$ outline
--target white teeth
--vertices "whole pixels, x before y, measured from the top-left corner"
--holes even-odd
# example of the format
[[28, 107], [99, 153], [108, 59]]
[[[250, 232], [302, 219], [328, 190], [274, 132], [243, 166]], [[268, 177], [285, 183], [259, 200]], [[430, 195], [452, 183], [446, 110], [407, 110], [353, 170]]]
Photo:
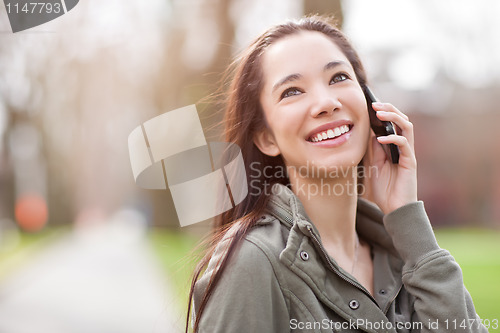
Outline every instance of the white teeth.
[[337, 137], [347, 132], [349, 132], [349, 126], [347, 125], [343, 125], [332, 129], [328, 129], [327, 131], [319, 133], [311, 137], [310, 141], [315, 142], [320, 142], [326, 139], [333, 138]]

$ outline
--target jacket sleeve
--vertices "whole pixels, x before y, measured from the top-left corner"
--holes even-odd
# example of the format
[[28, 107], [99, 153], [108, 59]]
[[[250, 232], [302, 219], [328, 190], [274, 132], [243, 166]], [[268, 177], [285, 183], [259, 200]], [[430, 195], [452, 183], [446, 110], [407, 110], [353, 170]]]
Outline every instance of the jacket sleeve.
[[449, 252], [439, 247], [422, 202], [418, 201], [404, 206], [384, 216], [384, 224], [393, 241], [395, 247], [404, 261], [402, 276], [403, 283], [408, 292], [415, 297], [414, 308], [415, 314], [423, 326], [422, 332], [489, 332], [482, 324], [476, 312], [470, 295], [464, 286], [462, 272], [459, 266]]
[[[289, 315], [286, 301], [280, 284], [274, 272], [273, 265], [263, 250], [249, 240], [245, 239], [241, 243], [231, 257], [206, 306], [202, 313], [200, 321], [199, 332], [207, 333], [230, 332], [285, 332], [290, 331]], [[213, 266], [211, 262], [202, 278], [196, 283], [194, 297], [194, 311], [196, 317], [198, 308], [213, 271]], [[220, 257], [216, 250], [216, 254], [210, 261], [217, 262]]]

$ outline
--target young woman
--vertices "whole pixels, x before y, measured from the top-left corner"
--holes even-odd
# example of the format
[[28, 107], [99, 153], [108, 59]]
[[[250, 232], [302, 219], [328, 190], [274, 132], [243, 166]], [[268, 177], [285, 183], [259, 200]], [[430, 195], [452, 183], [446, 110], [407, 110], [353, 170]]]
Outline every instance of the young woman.
[[[225, 116], [225, 140], [237, 144], [241, 149], [246, 166], [249, 194], [241, 204], [218, 218], [211, 248], [197, 267], [191, 290], [192, 318], [187, 319], [196, 332], [350, 332], [487, 331], [476, 314], [471, 298], [463, 285], [461, 270], [450, 254], [438, 246], [422, 202], [417, 200], [416, 164], [412, 124], [406, 115], [389, 103], [372, 104], [380, 120], [393, 122], [398, 127], [398, 134], [375, 138], [371, 130], [365, 95], [366, 75], [357, 54], [342, 33], [324, 18], [311, 17], [273, 27], [258, 38], [238, 60], [229, 91]], [[400, 153], [399, 164], [392, 164], [381, 145], [396, 144]]]

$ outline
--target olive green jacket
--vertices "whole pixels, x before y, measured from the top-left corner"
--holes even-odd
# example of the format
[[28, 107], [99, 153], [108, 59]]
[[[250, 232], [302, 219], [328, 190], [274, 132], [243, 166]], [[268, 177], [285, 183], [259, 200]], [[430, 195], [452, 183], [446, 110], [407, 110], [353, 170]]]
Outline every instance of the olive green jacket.
[[[392, 332], [488, 332], [480, 323], [470, 296], [463, 284], [461, 269], [450, 254], [438, 246], [422, 202], [411, 203], [385, 215], [374, 205], [362, 198], [358, 202], [356, 223], [358, 234], [371, 245], [374, 270], [374, 292], [373, 296], [352, 276], [341, 268], [323, 247], [318, 231], [308, 218], [303, 207], [291, 190], [282, 185], [274, 185], [272, 197], [266, 213], [244, 239], [233, 254], [202, 315], [200, 323], [200, 332], [214, 333], [219, 332]], [[237, 223], [228, 233], [213, 256], [204, 274], [196, 284], [194, 296], [194, 316], [214, 269], [223, 252], [227, 240], [238, 226]]]

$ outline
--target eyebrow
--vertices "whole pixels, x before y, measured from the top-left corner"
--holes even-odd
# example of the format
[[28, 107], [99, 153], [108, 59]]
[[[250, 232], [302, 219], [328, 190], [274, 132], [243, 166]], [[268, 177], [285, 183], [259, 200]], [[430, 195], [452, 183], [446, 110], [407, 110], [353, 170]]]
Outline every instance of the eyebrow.
[[[302, 75], [298, 73], [294, 73], [287, 76], [282, 79], [276, 83], [274, 85], [272, 89], [273, 94], [280, 86], [281, 86], [287, 83], [292, 82], [298, 80], [303, 77], [302, 76]], [[326, 71], [339, 66], [343, 65], [348, 66], [348, 63], [344, 61], [332, 61], [326, 64], [324, 67], [323, 71]]]

